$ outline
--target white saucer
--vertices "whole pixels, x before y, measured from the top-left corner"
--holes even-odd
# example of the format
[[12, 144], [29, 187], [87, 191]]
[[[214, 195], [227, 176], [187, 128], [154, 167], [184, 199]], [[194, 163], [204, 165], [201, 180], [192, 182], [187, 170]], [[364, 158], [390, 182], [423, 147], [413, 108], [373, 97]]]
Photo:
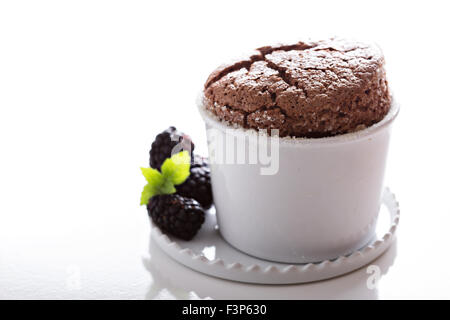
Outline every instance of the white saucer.
[[172, 258], [182, 264], [197, 271], [213, 276], [225, 279], [249, 283], [272, 284], [285, 284], [311, 282], [339, 276], [357, 269], [369, 263], [382, 254], [391, 244], [394, 238], [400, 215], [399, 206], [394, 194], [386, 188], [383, 194], [381, 207], [377, 224], [376, 238], [364, 247], [348, 256], [342, 256], [332, 261], [328, 260], [319, 263], [293, 264], [279, 263], [260, 259], [248, 255], [236, 249], [227, 243], [220, 235], [216, 222], [216, 217], [213, 208], [208, 212], [204, 224], [192, 241], [185, 241], [163, 234], [157, 226], [153, 225], [151, 233], [153, 240]]

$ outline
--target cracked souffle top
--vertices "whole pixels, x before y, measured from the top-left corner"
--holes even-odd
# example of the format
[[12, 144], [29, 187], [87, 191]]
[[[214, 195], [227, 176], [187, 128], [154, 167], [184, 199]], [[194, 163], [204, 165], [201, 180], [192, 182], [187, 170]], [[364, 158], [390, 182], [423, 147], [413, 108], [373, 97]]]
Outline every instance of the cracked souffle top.
[[218, 68], [207, 79], [204, 90], [204, 106], [219, 118], [231, 124], [246, 128], [263, 129], [279, 129], [279, 136], [310, 137], [324, 137], [356, 131], [369, 126], [381, 120], [389, 110], [391, 102], [384, 67], [384, 58], [378, 46], [340, 39], [331, 39], [315, 42], [301, 42], [291, 45], [268, 46], [260, 48], [246, 57]]

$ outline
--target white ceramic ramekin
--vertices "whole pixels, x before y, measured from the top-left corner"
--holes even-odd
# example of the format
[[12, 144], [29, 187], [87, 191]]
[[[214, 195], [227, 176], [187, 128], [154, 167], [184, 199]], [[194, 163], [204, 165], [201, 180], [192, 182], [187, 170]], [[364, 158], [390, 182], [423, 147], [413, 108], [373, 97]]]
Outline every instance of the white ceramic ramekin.
[[[262, 175], [260, 170], [268, 165], [248, 163], [249, 152], [256, 149], [267, 151], [277, 138], [268, 137], [269, 144], [263, 143], [263, 139], [248, 139], [257, 132], [229, 126], [218, 120], [203, 107], [202, 99], [199, 100], [199, 110], [206, 124], [211, 165], [211, 177], [213, 193], [220, 233], [226, 241], [236, 248], [248, 254], [264, 259], [289, 263], [299, 263], [316, 262], [349, 254], [367, 244], [373, 237], [381, 200], [386, 159], [392, 123], [398, 113], [398, 107], [394, 102], [389, 112], [382, 121], [368, 128], [353, 133], [324, 138], [311, 139], [301, 138], [278, 138], [279, 165], [277, 172], [271, 175]], [[217, 152], [231, 152], [225, 149], [224, 140], [233, 138], [246, 139], [245, 151], [247, 158], [244, 164], [217, 161]]]

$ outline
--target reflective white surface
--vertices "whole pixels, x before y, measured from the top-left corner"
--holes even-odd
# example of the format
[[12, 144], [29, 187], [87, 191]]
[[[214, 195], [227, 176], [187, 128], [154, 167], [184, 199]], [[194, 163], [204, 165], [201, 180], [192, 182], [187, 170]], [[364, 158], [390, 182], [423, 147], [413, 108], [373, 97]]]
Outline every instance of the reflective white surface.
[[[167, 294], [174, 298], [184, 298], [188, 296], [198, 298], [227, 299], [378, 299], [380, 290], [371, 286], [371, 290], [367, 288], [368, 275], [365, 267], [347, 275], [329, 280], [299, 285], [252, 285], [213, 278], [206, 279], [202, 274], [189, 270], [185, 270], [181, 265], [173, 263], [160, 249], [157, 245], [150, 243], [151, 258], [143, 260], [147, 270], [155, 276], [151, 289], [147, 298], [156, 298], [161, 294]], [[396, 242], [383, 256], [372, 262], [379, 267], [381, 280], [394, 262], [396, 257]]]
[[[450, 298], [449, 245], [450, 205], [449, 198], [450, 164], [449, 141], [450, 103], [448, 85], [450, 42], [446, 41], [449, 22], [445, 8], [429, 3], [379, 1], [376, 6], [355, 1], [343, 5], [335, 1], [274, 5], [269, 2], [256, 6], [250, 2], [179, 2], [176, 6], [172, 2], [80, 1], [74, 2], [48, 1], [11, 1], [0, 4], [0, 298], [94, 298], [253, 298]], [[151, 243], [146, 209], [138, 205], [141, 190], [145, 182], [138, 167], [148, 165], [148, 150], [154, 136], [169, 125], [175, 125], [192, 136], [200, 153], [206, 154], [204, 127], [195, 107], [195, 99], [207, 76], [218, 64], [242, 51], [277, 41], [285, 41], [308, 35], [322, 37], [334, 34], [369, 39], [380, 43], [386, 56], [388, 77], [401, 110], [394, 126], [385, 182], [397, 196], [402, 212], [396, 245], [375, 262], [383, 273], [377, 290], [367, 288], [368, 273], [365, 268], [336, 279], [303, 285], [271, 286], [241, 284], [208, 277], [176, 264]], [[314, 15], [297, 15], [305, 11], [320, 12], [321, 21]], [[231, 18], [234, 23], [217, 23]], [[267, 17], [271, 24], [260, 23]]]

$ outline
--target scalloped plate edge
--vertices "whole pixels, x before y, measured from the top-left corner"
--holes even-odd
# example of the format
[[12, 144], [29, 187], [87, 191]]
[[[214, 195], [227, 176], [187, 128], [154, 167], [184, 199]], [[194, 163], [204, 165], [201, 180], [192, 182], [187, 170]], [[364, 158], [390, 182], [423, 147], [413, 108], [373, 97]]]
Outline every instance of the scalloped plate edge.
[[[163, 251], [175, 260], [184, 265], [197, 271], [213, 276], [229, 280], [251, 283], [270, 284], [285, 284], [310, 282], [322, 280], [345, 274], [364, 266], [378, 257], [387, 250], [395, 238], [395, 234], [399, 223], [400, 213], [399, 204], [394, 194], [387, 188], [383, 191], [382, 201], [386, 206], [390, 214], [391, 222], [389, 229], [381, 238], [347, 256], [341, 256], [333, 260], [326, 260], [318, 263], [298, 264], [286, 264], [286, 266], [281, 267], [274, 265], [263, 267], [256, 262], [248, 265], [243, 264], [238, 261], [227, 262], [220, 258], [210, 261], [203, 254], [194, 252], [191, 248], [182, 248], [176, 241], [172, 240], [166, 235], [156, 226], [152, 224], [151, 237], [156, 241]], [[256, 261], [260, 259], [254, 258]]]

